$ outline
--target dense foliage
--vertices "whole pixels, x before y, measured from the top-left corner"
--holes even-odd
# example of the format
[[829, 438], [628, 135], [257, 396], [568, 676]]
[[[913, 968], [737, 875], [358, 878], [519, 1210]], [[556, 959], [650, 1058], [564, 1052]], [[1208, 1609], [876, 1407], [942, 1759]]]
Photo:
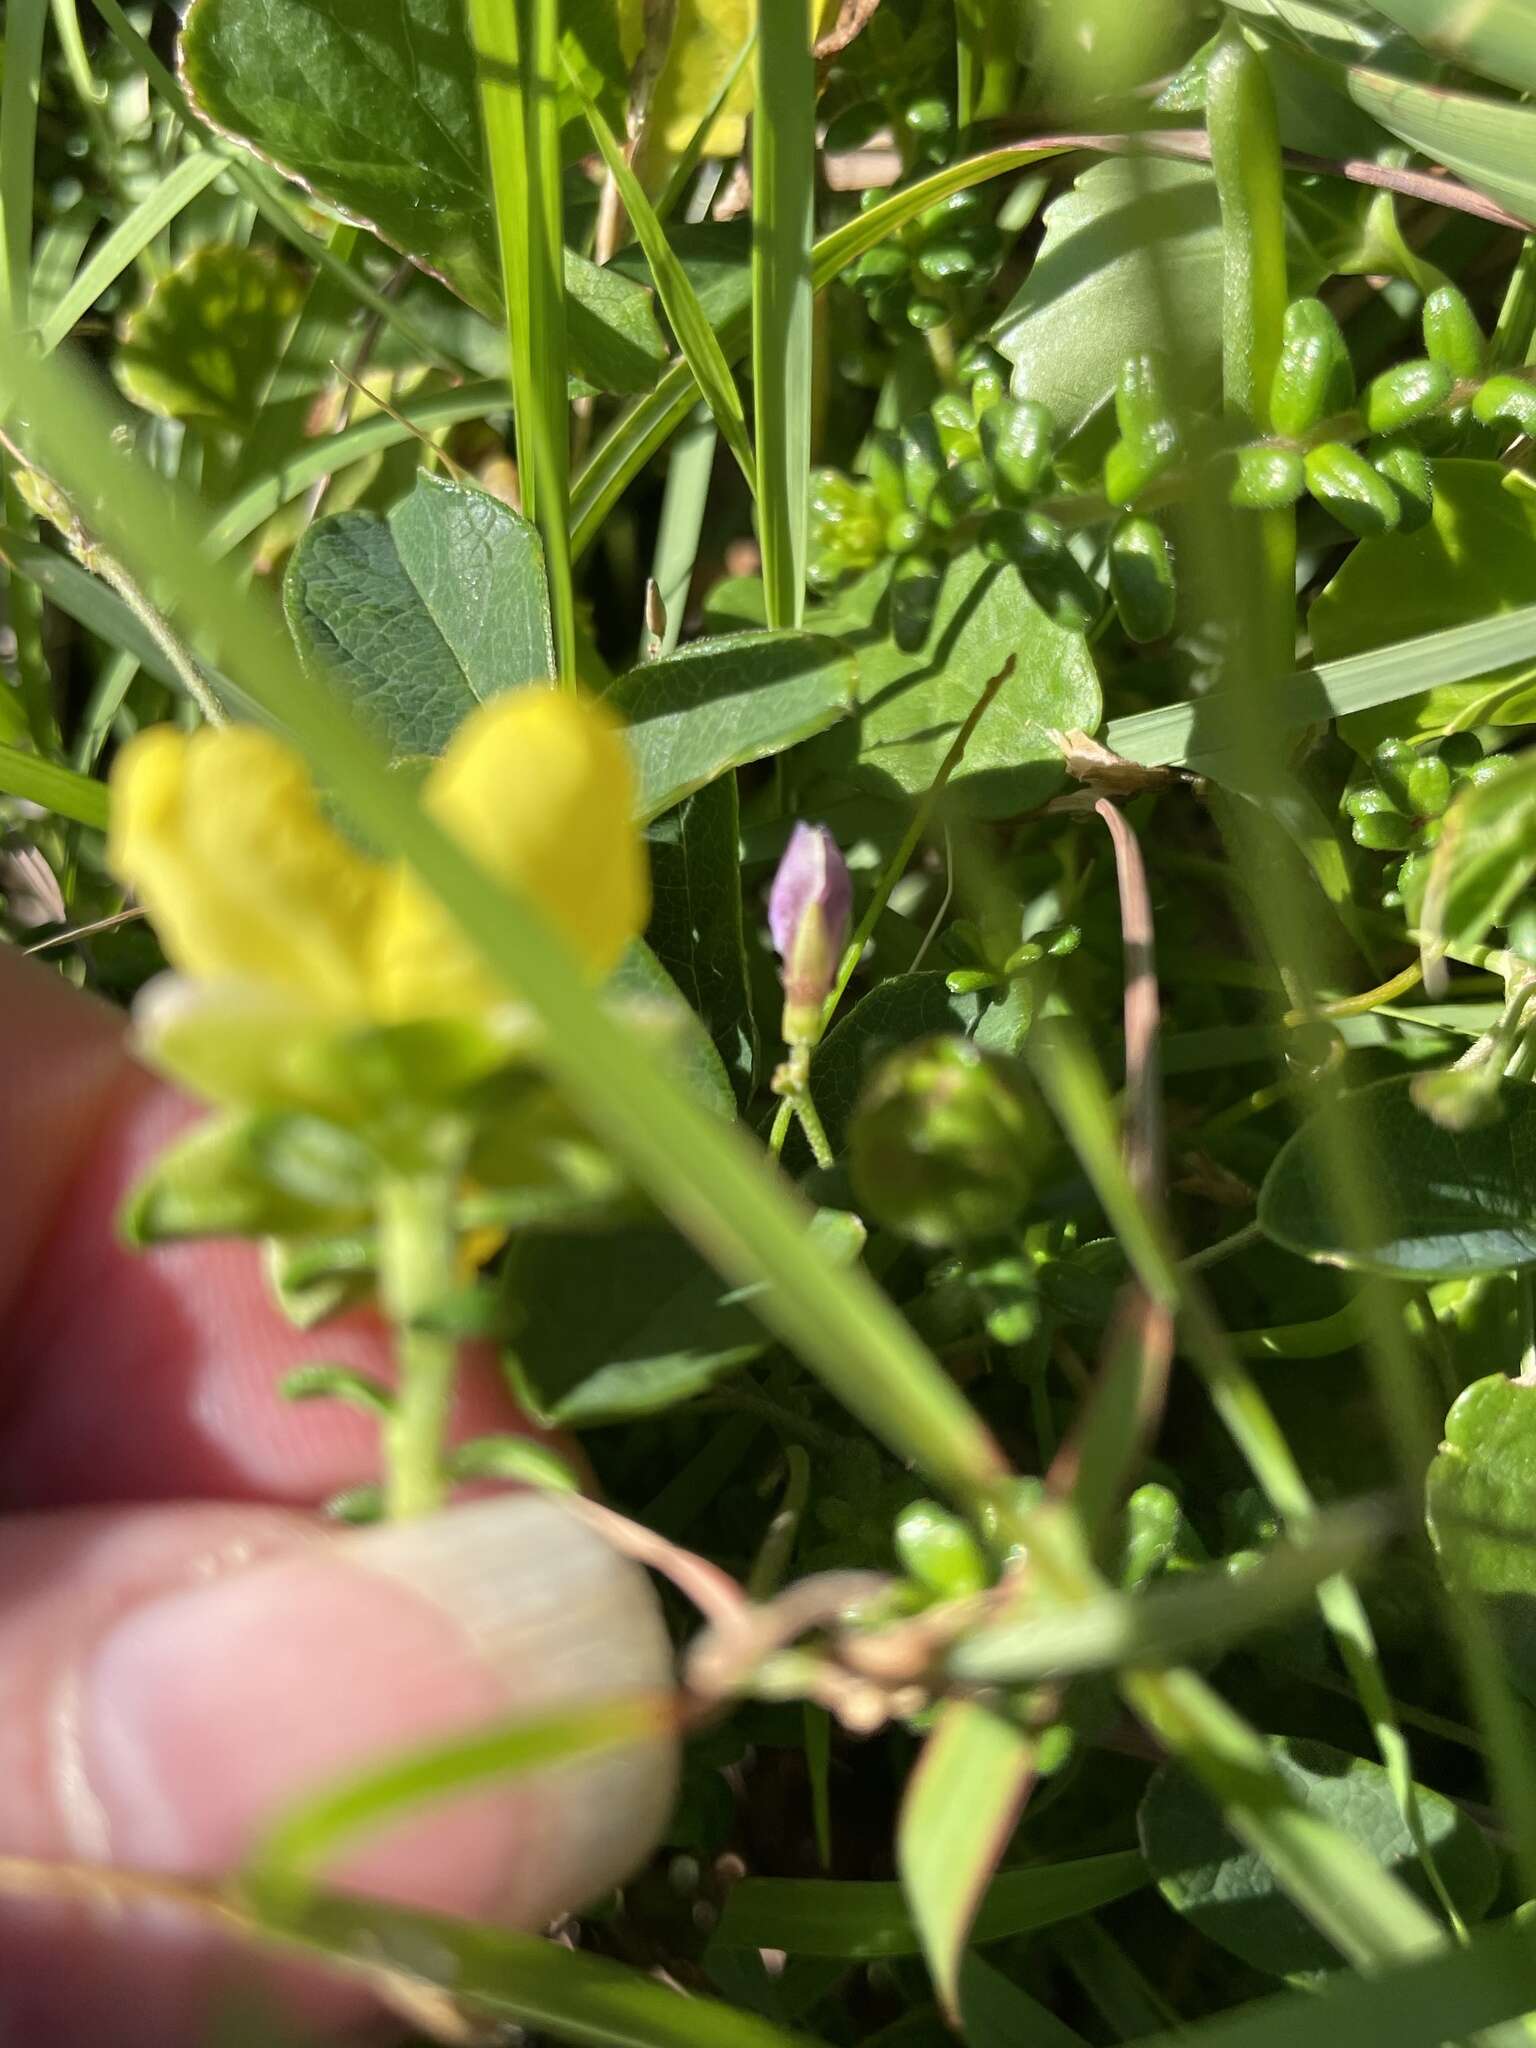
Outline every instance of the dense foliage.
[[[463, 1479], [587, 1487], [659, 1540], [691, 1723], [681, 1797], [655, 1863], [552, 1948], [436, 1928], [442, 1976], [464, 2008], [579, 2043], [1043, 2043], [1520, 2040], [1536, 1991], [1521, 1905], [1536, 1894], [1536, 1170], [1536, 473], [1536, 11], [1403, 0], [850, 0], [810, 10], [716, 0], [193, 0], [190, 7], [8, 0], [0, 161], [6, 269], [0, 324], [8, 632], [0, 728], [6, 938], [136, 1009], [143, 1051], [216, 1107], [137, 1190], [124, 1224], [139, 1244], [232, 1233], [262, 1240], [283, 1308], [306, 1328], [370, 1300], [399, 1328], [402, 1392], [319, 1366], [282, 1389], [380, 1416], [381, 1482], [330, 1505], [354, 1520], [433, 1508]], [[408, 1917], [299, 1888], [274, 1845], [237, 1897], [327, 1947], [430, 1971]], [[520, 1401], [564, 1439], [441, 1441], [457, 1342], [495, 1342]], [[751, 1604], [699, 1625], [686, 1552], [721, 1565]]]

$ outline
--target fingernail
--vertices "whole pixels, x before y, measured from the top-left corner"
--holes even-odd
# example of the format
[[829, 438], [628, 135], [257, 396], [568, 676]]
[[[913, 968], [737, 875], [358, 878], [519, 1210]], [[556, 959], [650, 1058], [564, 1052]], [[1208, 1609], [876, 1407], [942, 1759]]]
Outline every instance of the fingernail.
[[[671, 1656], [656, 1600], [643, 1574], [547, 1498], [503, 1495], [425, 1520], [308, 1541], [288, 1555], [154, 1600], [117, 1621], [89, 1658], [78, 1688], [79, 1811], [98, 1838], [91, 1852], [137, 1868], [208, 1877], [237, 1866], [275, 1817], [299, 1800], [390, 1756], [498, 1722], [669, 1684]], [[417, 1815], [362, 1843], [327, 1875], [350, 1886], [436, 1910], [497, 1915], [533, 1928], [619, 1882], [655, 1842], [670, 1806], [676, 1768], [672, 1743], [660, 1740], [574, 1761]]]

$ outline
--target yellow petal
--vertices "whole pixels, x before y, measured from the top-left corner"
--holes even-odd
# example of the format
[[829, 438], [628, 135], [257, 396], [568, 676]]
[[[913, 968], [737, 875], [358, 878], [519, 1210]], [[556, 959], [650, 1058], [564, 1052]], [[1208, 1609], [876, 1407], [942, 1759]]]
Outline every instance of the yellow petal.
[[[621, 727], [595, 700], [570, 691], [526, 686], [501, 694], [469, 716], [427, 778], [422, 798], [426, 810], [490, 871], [528, 899], [557, 931], [595, 981], [607, 974], [647, 919], [649, 895], [644, 842], [633, 821], [633, 774]], [[435, 900], [403, 870], [380, 934], [380, 1007], [390, 1016], [441, 1014], [501, 1000], [506, 996]]]
[[197, 978], [253, 982], [297, 996], [331, 1013], [364, 1014], [368, 1006], [372, 927], [386, 871], [354, 850], [324, 818], [304, 764], [282, 741], [255, 728], [230, 726], [187, 735], [168, 727], [152, 728], [125, 746], [113, 767], [109, 862], [114, 873], [140, 897], [173, 964]]

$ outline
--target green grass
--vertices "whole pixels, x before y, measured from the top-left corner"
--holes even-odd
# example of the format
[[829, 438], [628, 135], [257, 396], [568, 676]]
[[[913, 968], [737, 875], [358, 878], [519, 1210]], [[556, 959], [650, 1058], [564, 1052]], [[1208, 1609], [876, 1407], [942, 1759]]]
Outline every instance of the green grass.
[[[1355, 1090], [1466, 1063], [1529, 1086], [1536, 1035], [1519, 1005], [1536, 919], [1522, 896], [1438, 985], [1419, 986], [1418, 886], [1451, 873], [1467, 775], [1520, 859], [1536, 813], [1494, 759], [1532, 740], [1528, 415], [1471, 416], [1480, 373], [1402, 431], [1489, 486], [1482, 523], [1357, 534], [1308, 495], [1237, 509], [1232, 448], [1274, 438], [1270, 397], [1287, 299], [1321, 288], [1368, 376], [1416, 356], [1425, 248], [1466, 293], [1501, 365], [1528, 354], [1532, 245], [1519, 231], [1362, 188], [1283, 158], [1305, 146], [1332, 171], [1403, 146], [1520, 205], [1536, 45], [1514, 8], [1428, 33], [1405, 3], [1397, 46], [1363, 18], [1242, 6], [1170, 24], [1160, 79], [1223, 30], [1208, 86], [1160, 112], [1128, 55], [1076, 51], [1072, 86], [1105, 129], [1209, 123], [1211, 169], [1136, 213], [1063, 143], [1032, 147], [1048, 58], [984, 6], [890, 0], [820, 60], [801, 9], [750, 9], [686, 51], [571, 0], [468, 0], [429, 47], [407, 35], [491, 286], [471, 309], [427, 211], [395, 213], [389, 135], [374, 134], [377, 213], [289, 176], [298, 134], [213, 135], [118, 0], [12, 0], [0, 110], [0, 542], [18, 687], [0, 690], [0, 826], [58, 886], [66, 922], [44, 938], [72, 978], [130, 1000], [158, 959], [101, 858], [115, 747], [145, 724], [227, 713], [280, 731], [358, 840], [410, 868], [527, 1013], [535, 1071], [467, 1089], [406, 1061], [393, 1101], [469, 1170], [470, 1192], [435, 1180], [429, 1300], [398, 1289], [414, 1246], [397, 1163], [284, 1258], [396, 1311], [410, 1388], [400, 1408], [368, 1388], [388, 1445], [444, 1394], [457, 1336], [489, 1336], [531, 1387], [586, 1371], [580, 1469], [685, 1586], [748, 1589], [755, 1653], [730, 1631], [683, 1668], [722, 1697], [615, 1701], [375, 1764], [272, 1820], [232, 1904], [264, 1937], [464, 1999], [469, 2015], [609, 2048], [933, 2048], [953, 2015], [965, 2043], [1522, 2041], [1536, 2007], [1531, 1938], [1514, 1911], [1536, 1893], [1536, 1771], [1530, 1752], [1536, 1416], [1471, 1449], [1483, 1519], [1456, 1533], [1480, 1578], [1463, 1584], [1424, 1536], [1425, 1478], [1464, 1387], [1531, 1364], [1524, 1163], [1494, 1121], [1457, 1132], [1453, 1186], [1371, 1153]], [[415, 800], [423, 730], [504, 683], [513, 645], [553, 646], [558, 678], [645, 704], [644, 759], [731, 731], [800, 643], [757, 638], [759, 626], [819, 633], [848, 714], [705, 786], [647, 828], [655, 912], [615, 983], [590, 987], [543, 901], [507, 890]], [[679, 1710], [690, 1726], [680, 1798], [656, 1863], [564, 1947], [315, 1889], [339, 1849], [420, 1805], [642, 1738]], [[301, 280], [292, 322], [226, 404], [165, 417], [112, 395], [119, 331], [160, 266], [213, 243], [268, 250]], [[827, 937], [810, 1091], [833, 1164], [813, 1170], [775, 1067], [780, 993], [765, 926], [773, 863], [797, 822], [824, 820], [850, 860], [852, 904]], [[1172, 545], [1174, 630], [1142, 644], [1110, 577], [1136, 423], [1106, 470], [1108, 395], [1129, 348], [1165, 353], [1176, 437], [1128, 494]], [[1116, 845], [1057, 763], [1049, 694], [1070, 656], [1097, 673]], [[1299, 1119], [1314, 1119], [1310, 1263], [1266, 1231], [1261, 1190]], [[279, 605], [284, 561], [319, 518], [342, 584], [293, 637]], [[1311, 657], [1311, 602], [1360, 559], [1383, 565], [1375, 593], [1354, 587], [1347, 658]], [[1455, 1279], [1410, 1285], [1378, 1248], [1464, 1219]], [[243, 335], [207, 303], [179, 366], [215, 380]], [[608, 326], [614, 388], [571, 394], [580, 320]], [[941, 633], [930, 626], [945, 576], [981, 549], [994, 577]], [[466, 1450], [458, 1474], [570, 1479], [493, 1441]], [[1343, 399], [1290, 441], [1381, 452]], [[479, 1273], [448, 1242], [469, 1213], [513, 1221]], [[1024, 396], [1052, 414], [1048, 461], [1002, 446]], [[336, 136], [352, 116], [346, 63], [306, 70]], [[629, 683], [634, 663], [687, 651], [697, 610], [725, 648]], [[1310, 1928], [1338, 1967], [1303, 1991], [1284, 1959]], [[620, 251], [589, 304], [565, 256], [602, 257]], [[910, 1048], [957, 1036], [942, 1089]], [[675, 1585], [665, 1598], [680, 1654], [700, 1627]], [[1430, 724], [1480, 724], [1477, 768]], [[1310, 1741], [1338, 1762], [1301, 1782], [1290, 1759]], [[402, 1504], [397, 1471], [349, 1511]], [[1366, 712], [1395, 744], [1356, 750]]]

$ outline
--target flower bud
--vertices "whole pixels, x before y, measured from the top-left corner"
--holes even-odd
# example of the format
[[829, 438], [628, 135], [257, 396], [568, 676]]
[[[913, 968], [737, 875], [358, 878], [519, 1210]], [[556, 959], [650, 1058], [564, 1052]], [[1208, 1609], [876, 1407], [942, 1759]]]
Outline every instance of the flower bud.
[[810, 1044], [818, 1035], [822, 1005], [833, 984], [851, 923], [852, 885], [846, 864], [834, 837], [826, 826], [797, 823], [775, 875], [768, 906], [770, 934], [780, 961], [784, 991], [783, 1034], [787, 1044]]
[[1014, 1063], [987, 1053], [962, 1037], [941, 1034], [908, 1044], [881, 1064], [861, 1097], [851, 1129], [851, 1178], [863, 1212], [913, 1241], [936, 1248], [1010, 1231], [1028, 1202], [1047, 1141], [1043, 1110], [1029, 1083]]

